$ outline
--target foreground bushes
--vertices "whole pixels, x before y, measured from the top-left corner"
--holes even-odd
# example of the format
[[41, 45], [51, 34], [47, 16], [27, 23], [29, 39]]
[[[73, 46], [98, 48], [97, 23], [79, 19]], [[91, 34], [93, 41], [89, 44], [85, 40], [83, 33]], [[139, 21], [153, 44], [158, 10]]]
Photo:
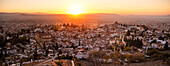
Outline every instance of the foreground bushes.
[[145, 57], [143, 53], [137, 53], [132, 55], [130, 54], [125, 55], [125, 58], [130, 62], [143, 62], [145, 59]]
[[148, 52], [146, 54], [150, 56], [152, 60], [164, 60], [168, 58], [169, 56], [170, 58], [170, 54], [166, 53], [164, 53], [156, 49], [150, 49], [152, 50], [148, 50]]

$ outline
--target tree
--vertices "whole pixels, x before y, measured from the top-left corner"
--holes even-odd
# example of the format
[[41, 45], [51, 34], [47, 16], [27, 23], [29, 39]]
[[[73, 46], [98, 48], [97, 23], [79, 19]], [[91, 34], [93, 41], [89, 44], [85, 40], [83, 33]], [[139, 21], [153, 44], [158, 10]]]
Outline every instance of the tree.
[[46, 49], [46, 46], [44, 42], [43, 45], [43, 49]]
[[104, 55], [106, 55], [104, 51], [92, 51], [89, 55], [89, 57], [88, 57], [90, 61], [91, 61], [96, 65], [94, 66], [99, 66], [101, 62], [97, 59], [99, 59], [104, 57]]
[[1, 48], [0, 57], [0, 65], [2, 66], [2, 64], [4, 56], [2, 49]]
[[58, 43], [56, 43], [56, 45], [55, 49], [58, 50]]
[[60, 63], [60, 61], [58, 62], [54, 62], [58, 65], [56, 66], [64, 66], [61, 64], [63, 64], [62, 60]]
[[23, 58], [21, 58], [20, 61], [20, 66], [22, 66], [23, 60]]
[[2, 49], [1, 48], [0, 55], [0, 59], [2, 59], [3, 53]]
[[166, 62], [170, 65], [170, 58], [169, 56]]
[[115, 51], [114, 54], [114, 58], [117, 59], [122, 59], [123, 58], [122, 54], [117, 51]]
[[167, 37], [168, 38], [170, 39], [170, 34], [165, 34]]
[[34, 60], [37, 60], [38, 55], [36, 50], [33, 55], [34, 56]]
[[156, 43], [158, 41], [154, 40], [150, 43], [153, 44], [151, 43]]
[[130, 36], [130, 31], [128, 30], [126, 34], [126, 36]]
[[161, 36], [157, 39], [161, 40], [164, 40], [164, 37]]
[[34, 60], [37, 60], [38, 55], [37, 52], [37, 46], [36, 44], [36, 48], [33, 55], [34, 56]]
[[130, 54], [126, 54], [125, 57], [128, 61], [132, 62], [143, 61], [144, 59], [145, 58], [143, 53], [135, 53], [134, 55]]
[[141, 39], [142, 40], [138, 40], [140, 41], [139, 46], [141, 49], [143, 45], [143, 40]]
[[148, 27], [144, 25], [140, 25], [145, 29], [146, 32], [148, 29]]
[[71, 48], [75, 49], [76, 48], [72, 42]]
[[139, 35], [139, 36], [143, 36], [143, 32], [145, 31], [142, 31]]
[[166, 31], [162, 30], [162, 34], [163, 33]]
[[23, 53], [24, 53], [24, 48], [21, 48]]
[[143, 44], [142, 39], [140, 40], [138, 37], [136, 40], [133, 38], [131, 39], [126, 39], [125, 41], [127, 42], [126, 46], [134, 46], [140, 48], [142, 48]]
[[49, 52], [47, 48], [46, 52], [46, 56], [48, 56]]
[[124, 50], [125, 51], [131, 51], [133, 50], [129, 47], [125, 47]]
[[154, 29], [153, 31], [154, 33], [156, 29]]
[[60, 49], [58, 55], [63, 53], [62, 52], [62, 51]]
[[112, 57], [108, 55], [104, 55], [103, 58], [108, 59], [110, 59]]
[[4, 32], [3, 27], [0, 27], [1, 33], [3, 33]]
[[148, 50], [146, 54], [151, 56], [152, 55], [161, 53], [160, 52], [160, 51], [156, 49], [150, 49], [152, 50]]
[[81, 45], [80, 38], [79, 40], [79, 47]]
[[168, 50], [168, 42], [166, 42], [164, 46], [164, 50]]

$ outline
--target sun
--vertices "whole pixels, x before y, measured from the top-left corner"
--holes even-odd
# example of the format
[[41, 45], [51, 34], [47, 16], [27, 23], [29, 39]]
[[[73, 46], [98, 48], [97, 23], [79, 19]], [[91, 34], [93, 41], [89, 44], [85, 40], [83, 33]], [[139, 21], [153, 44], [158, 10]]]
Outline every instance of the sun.
[[83, 13], [83, 11], [79, 9], [75, 8], [71, 10], [70, 9], [69, 14], [72, 14], [77, 15]]
[[71, 14], [76, 15], [81, 14], [86, 12], [84, 11], [82, 6], [80, 5], [72, 5], [72, 7], [71, 5], [68, 13]]

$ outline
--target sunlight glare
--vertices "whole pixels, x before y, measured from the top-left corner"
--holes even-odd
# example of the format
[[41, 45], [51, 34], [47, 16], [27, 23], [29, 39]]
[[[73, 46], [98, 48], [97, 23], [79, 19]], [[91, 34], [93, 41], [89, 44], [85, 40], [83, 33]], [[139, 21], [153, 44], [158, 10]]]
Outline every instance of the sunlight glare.
[[85, 11], [83, 11], [83, 7], [80, 5], [74, 5], [70, 6], [70, 9], [68, 13], [71, 14], [77, 15], [83, 13], [85, 13]]

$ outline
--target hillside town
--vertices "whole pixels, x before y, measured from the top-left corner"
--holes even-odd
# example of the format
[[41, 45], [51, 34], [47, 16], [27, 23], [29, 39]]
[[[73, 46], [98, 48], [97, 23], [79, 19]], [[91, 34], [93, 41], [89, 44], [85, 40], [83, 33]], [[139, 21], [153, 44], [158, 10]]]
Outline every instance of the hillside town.
[[[170, 48], [170, 29], [166, 24], [160, 25], [160, 28], [154, 28], [144, 25], [139, 25], [123, 24], [116, 22], [112, 24], [107, 24], [98, 26], [90, 25], [78, 25], [70, 23], [58, 23], [54, 25], [46, 24], [40, 24], [32, 26], [28, 26], [25, 28], [23, 28], [18, 31], [10, 31], [8, 28], [8, 31], [3, 28], [5, 27], [0, 27], [0, 62], [1, 62], [0, 66], [31, 66], [29, 65], [36, 66], [97, 66], [111, 64], [124, 65], [128, 65], [131, 63], [137, 63], [151, 61], [162, 60], [166, 65], [170, 64], [170, 56], [169, 52]], [[83, 65], [86, 63], [88, 65]]]

